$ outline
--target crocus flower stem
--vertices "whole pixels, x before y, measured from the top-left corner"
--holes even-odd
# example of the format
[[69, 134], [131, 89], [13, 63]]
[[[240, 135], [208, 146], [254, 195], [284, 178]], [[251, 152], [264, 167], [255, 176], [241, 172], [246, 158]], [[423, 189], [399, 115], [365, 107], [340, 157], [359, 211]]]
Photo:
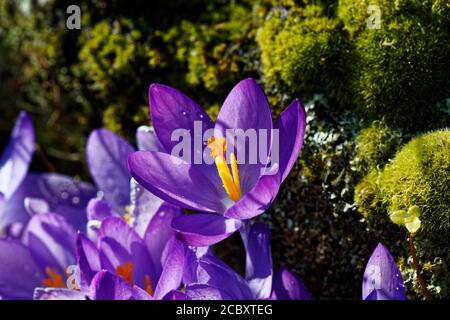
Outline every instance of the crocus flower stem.
[[426, 282], [424, 278], [423, 278], [421, 265], [419, 263], [417, 255], [417, 251], [414, 242], [415, 234], [410, 234], [409, 238], [408, 236], [408, 241], [410, 252], [412, 256], [413, 261], [413, 265], [417, 275], [417, 278], [421, 288], [423, 294], [427, 300], [433, 300], [433, 297], [430, 291], [428, 290]]

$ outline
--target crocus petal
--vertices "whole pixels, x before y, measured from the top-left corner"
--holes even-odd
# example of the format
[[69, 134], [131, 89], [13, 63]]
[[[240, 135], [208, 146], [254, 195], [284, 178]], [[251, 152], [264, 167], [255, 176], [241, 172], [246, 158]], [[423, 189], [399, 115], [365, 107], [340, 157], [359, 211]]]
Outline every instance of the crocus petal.
[[186, 297], [190, 300], [234, 300], [235, 298], [229, 295], [220, 288], [204, 284], [194, 284], [186, 287], [185, 291]]
[[[252, 79], [246, 79], [238, 83], [231, 91], [224, 102], [217, 119], [215, 128], [226, 138], [226, 129], [241, 129], [244, 133], [248, 130], [254, 130], [259, 140], [259, 135], [265, 130], [266, 134], [265, 141], [245, 141], [245, 139], [238, 139], [236, 147], [237, 157], [239, 160], [239, 153], [245, 151], [245, 163], [238, 164], [239, 171], [241, 179], [241, 187], [244, 193], [252, 189], [258, 180], [261, 174], [261, 169], [265, 166], [270, 149], [272, 138], [272, 117], [269, 104], [266, 96], [261, 87]], [[265, 143], [266, 149], [262, 159], [258, 159], [260, 150], [252, 147], [256, 144], [261, 147]], [[249, 163], [249, 152], [255, 153], [252, 156], [256, 157], [257, 163]]]
[[153, 300], [152, 296], [144, 290], [138, 286], [134, 285], [132, 289], [132, 295], [131, 300]]
[[27, 211], [31, 216], [36, 214], [49, 213], [50, 211], [50, 207], [48, 203], [48, 202], [43, 199], [35, 198], [29, 198], [29, 197], [24, 199], [24, 204], [25, 208]]
[[172, 290], [174, 291], [170, 291], [167, 295], [164, 296], [162, 300], [188, 300], [188, 298], [186, 294], [182, 292], [176, 290]]
[[27, 173], [34, 151], [35, 136], [34, 129], [31, 118], [25, 112], [21, 112], [17, 120], [11, 135], [9, 142], [0, 158], [0, 192], [4, 195], [6, 199], [9, 199], [22, 182]]
[[5, 201], [5, 196], [0, 191], [0, 222], [2, 219], [1, 217], [3, 216], [5, 205], [6, 199]]
[[230, 298], [238, 300], [242, 300], [255, 299], [248, 285], [244, 279], [227, 265], [220, 260], [212, 256], [208, 255], [201, 258], [199, 262], [199, 266], [197, 270], [198, 284], [206, 284], [216, 288], [220, 288], [223, 293]]
[[157, 284], [154, 294], [154, 299], [161, 299], [170, 292], [179, 288], [182, 280], [185, 260], [185, 248], [183, 243], [178, 240], [174, 235], [167, 243], [168, 254], [163, 267], [162, 272]]
[[0, 297], [11, 299], [31, 299], [33, 295], [33, 291], [36, 286], [40, 286], [44, 276], [36, 264], [27, 248], [17, 240], [12, 240], [0, 239]]
[[[297, 159], [303, 144], [306, 125], [306, 117], [304, 108], [298, 100], [294, 100], [281, 114], [275, 123], [274, 128], [279, 130], [279, 145], [277, 149], [272, 146], [272, 151], [279, 149], [279, 168], [282, 179], [282, 182], [287, 177]], [[272, 142], [276, 144], [276, 141]]]
[[123, 219], [116, 217], [111, 217], [104, 220], [98, 233], [97, 241], [97, 245], [100, 249], [100, 254], [103, 267], [115, 273], [117, 267], [125, 264], [131, 262], [133, 266], [132, 273], [133, 279], [135, 284], [141, 287], [145, 287], [145, 277], [149, 276], [154, 284], [155, 283], [156, 275], [152, 260], [148, 252], [144, 242], [138, 235]]
[[79, 291], [68, 289], [43, 288], [36, 288], [34, 292], [33, 299], [36, 300], [88, 300], [86, 293]]
[[240, 228], [242, 224], [241, 221], [234, 219], [228, 219], [222, 216], [210, 214], [193, 214], [189, 215], [185, 215], [175, 218], [172, 222], [172, 227], [180, 233], [181, 239], [185, 241], [188, 245], [200, 247], [209, 246], [217, 243], [226, 238]]
[[89, 166], [89, 170], [98, 188], [104, 192], [105, 198], [112, 206], [118, 210], [122, 210], [129, 203], [130, 185], [129, 185], [131, 176], [128, 171], [127, 162], [127, 156], [136, 150], [124, 139], [110, 131], [105, 129], [99, 129], [93, 131], [89, 137], [86, 148], [87, 159]]
[[77, 264], [80, 270], [80, 285], [82, 289], [86, 289], [90, 284], [93, 278], [97, 272], [101, 270], [101, 264], [100, 260], [99, 253], [94, 243], [87, 238], [83, 235], [79, 234], [77, 239], [76, 246], [76, 252]]
[[4, 214], [0, 219], [0, 228], [15, 221], [24, 222], [28, 221], [29, 215], [24, 205], [24, 200], [26, 197], [44, 199], [50, 206], [51, 212], [64, 216], [68, 222], [80, 230], [84, 230], [86, 223], [86, 208], [88, 201], [96, 196], [96, 190], [89, 184], [75, 180], [69, 177], [59, 174], [54, 173], [44, 174], [34, 174], [32, 173], [27, 175], [23, 182], [13, 195], [13, 197], [6, 202]]
[[363, 300], [366, 300], [372, 293], [372, 299], [374, 295], [372, 290], [376, 290], [376, 296], [378, 300], [406, 300], [403, 278], [390, 252], [380, 243], [378, 245], [372, 254], [368, 262], [363, 276], [362, 295]]
[[131, 180], [130, 209], [130, 218], [131, 224], [137, 233], [143, 238], [149, 224], [160, 209], [165, 210], [163, 207], [164, 201], [149, 191], [142, 187], [132, 178]]
[[66, 269], [69, 265], [73, 265], [76, 261], [75, 256], [75, 247], [77, 235], [73, 228], [62, 216], [51, 213], [34, 215], [30, 220], [24, 232], [24, 237], [23, 241], [28, 247], [35, 260], [42, 270], [48, 267], [56, 269], [61, 274], [65, 274]]
[[[170, 87], [158, 84], [151, 84], [149, 91], [150, 112], [155, 131], [159, 140], [164, 147], [167, 153], [171, 153], [172, 150], [180, 141], [172, 141], [172, 135], [174, 131], [187, 130], [186, 132], [194, 133], [194, 121], [201, 125], [202, 132], [214, 127], [214, 124], [208, 115], [199, 105], [179, 91]], [[195, 152], [201, 152], [204, 148], [201, 140], [198, 149], [194, 147], [194, 143], [192, 143], [192, 148], [191, 155], [193, 156]]]
[[278, 192], [280, 185], [280, 177], [279, 172], [274, 174], [262, 176], [253, 189], [244, 195], [241, 199], [228, 209], [224, 214], [225, 217], [244, 220], [245, 219], [249, 219], [261, 214], [270, 207]]
[[200, 259], [205, 255], [213, 255], [212, 251], [211, 251], [210, 247], [201, 247], [187, 246], [186, 250], [185, 261], [185, 266], [183, 274], [183, 283], [185, 286], [193, 284], [198, 282], [197, 271]]
[[292, 274], [288, 269], [284, 268], [275, 273], [273, 280], [272, 299], [281, 300], [310, 300], [311, 296], [301, 279]]
[[136, 136], [137, 143], [138, 147], [139, 150], [144, 151], [157, 151], [164, 152], [165, 150], [164, 148], [157, 137], [153, 127], [146, 126], [142, 126], [137, 129]]
[[270, 230], [268, 224], [261, 222], [257, 222], [250, 226], [247, 226], [241, 233], [246, 250], [246, 279], [256, 299], [265, 299], [270, 297], [272, 286], [272, 259], [270, 241]]
[[144, 240], [152, 258], [155, 268], [155, 273], [159, 276], [162, 270], [163, 263], [162, 258], [163, 251], [169, 240], [175, 233], [171, 226], [173, 218], [180, 216], [182, 212], [179, 208], [166, 203], [164, 203], [153, 217], [149, 224], [144, 236]]
[[109, 204], [109, 202], [103, 199], [96, 198], [92, 198], [88, 203], [87, 208], [87, 216], [89, 220], [97, 220], [101, 221], [106, 218], [112, 216], [116, 214]]
[[135, 180], [142, 186], [157, 196], [175, 205], [189, 209], [210, 212], [224, 212], [224, 205], [218, 197], [218, 193], [216, 188], [204, 174], [196, 167], [168, 154], [156, 152], [147, 152], [142, 151], [131, 154], [128, 160], [130, 171]]
[[132, 298], [133, 293], [132, 289], [130, 285], [126, 280], [107, 271], [99, 271], [94, 277], [92, 281], [90, 293], [90, 297], [94, 300], [128, 300]]

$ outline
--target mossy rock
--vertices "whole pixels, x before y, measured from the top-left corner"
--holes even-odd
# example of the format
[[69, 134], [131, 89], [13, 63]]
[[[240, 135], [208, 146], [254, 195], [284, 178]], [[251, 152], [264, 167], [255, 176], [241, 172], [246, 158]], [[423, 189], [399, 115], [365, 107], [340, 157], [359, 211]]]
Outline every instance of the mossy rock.
[[428, 238], [433, 238], [437, 239], [444, 234], [448, 235], [450, 231], [450, 129], [436, 131], [416, 137], [407, 144], [397, 153], [395, 157], [380, 173], [372, 172], [357, 186], [355, 193], [355, 200], [359, 208], [365, 215], [376, 214], [383, 210], [390, 214], [398, 210], [407, 210], [413, 206], [419, 206], [421, 213], [422, 226], [419, 232], [423, 233]]
[[269, 85], [278, 87], [287, 86], [291, 92], [297, 93], [304, 97], [310, 97], [319, 92], [323, 93], [332, 101], [334, 97], [343, 104], [346, 99], [345, 90], [345, 69], [344, 64], [348, 50], [340, 29], [339, 20], [325, 15], [321, 6], [309, 5], [305, 7], [291, 7], [287, 9], [283, 7], [274, 8], [258, 31], [257, 40], [260, 47], [264, 74]]
[[[354, 105], [362, 116], [371, 119], [379, 119], [383, 117], [391, 124], [402, 127], [411, 132], [440, 128], [450, 121], [449, 115], [438, 110], [436, 104], [450, 97], [450, 65], [447, 60], [450, 55], [450, 29], [448, 25], [448, 7], [442, 1], [402, 0], [384, 0], [370, 1], [340, 0], [338, 12], [350, 37], [353, 48], [354, 63], [350, 65], [350, 89]], [[367, 27], [370, 14], [367, 12], [369, 5], [379, 5], [381, 19], [379, 29]]]
[[386, 125], [385, 121], [377, 121], [379, 120], [373, 122], [370, 126], [360, 131], [356, 139], [357, 151], [357, 159], [363, 168], [364, 169], [375, 169], [384, 165], [394, 156], [397, 149], [402, 143], [402, 134], [400, 129], [392, 128]]

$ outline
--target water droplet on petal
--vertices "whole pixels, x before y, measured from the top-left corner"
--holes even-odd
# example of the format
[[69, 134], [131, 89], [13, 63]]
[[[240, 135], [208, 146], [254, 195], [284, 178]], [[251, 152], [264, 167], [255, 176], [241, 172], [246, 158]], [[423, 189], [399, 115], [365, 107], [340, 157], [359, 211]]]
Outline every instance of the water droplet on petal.
[[183, 111], [182, 114], [183, 116], [188, 117], [189, 117], [189, 114], [185, 111]]

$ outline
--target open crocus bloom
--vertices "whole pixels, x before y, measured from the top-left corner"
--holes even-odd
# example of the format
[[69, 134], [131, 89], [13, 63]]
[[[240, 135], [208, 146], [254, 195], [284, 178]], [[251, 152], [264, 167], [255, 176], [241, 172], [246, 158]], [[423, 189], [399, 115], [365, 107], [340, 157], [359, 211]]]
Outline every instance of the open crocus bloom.
[[153, 218], [142, 239], [121, 217], [111, 217], [104, 219], [98, 232], [96, 244], [81, 234], [78, 236], [76, 249], [79, 272], [79, 290], [57, 289], [36, 289], [35, 299], [92, 299], [101, 300], [160, 299], [184, 296], [176, 291], [180, 286], [183, 273], [185, 257], [185, 248], [183, 243], [178, 240], [170, 227], [173, 215], [157, 213]]
[[404, 282], [400, 271], [389, 251], [380, 243], [378, 245], [372, 254], [368, 262], [363, 276], [362, 295], [362, 300], [406, 300]]
[[[184, 241], [193, 246], [208, 246], [223, 240], [242, 226], [242, 221], [256, 216], [262, 213], [270, 206], [278, 192], [280, 186], [295, 163], [303, 142], [306, 121], [303, 107], [297, 99], [282, 113], [273, 125], [270, 107], [263, 91], [253, 79], [245, 79], [235, 86], [226, 99], [215, 124], [210, 118], [196, 103], [180, 92], [170, 87], [154, 84], [149, 88], [150, 111], [154, 129], [163, 151], [142, 151], [134, 153], [128, 159], [129, 168], [133, 177], [144, 187], [159, 197], [178, 206], [203, 213], [182, 216], [174, 220], [172, 226], [181, 233]], [[191, 135], [191, 143], [178, 156], [174, 150], [178, 150], [179, 142], [172, 139], [181, 129]], [[255, 146], [248, 137], [231, 141], [228, 138], [230, 133], [234, 134], [245, 132], [255, 132], [259, 139]], [[199, 130], [212, 133], [207, 139], [201, 136], [199, 142], [197, 135]], [[259, 161], [250, 161], [256, 153], [259, 157]], [[191, 162], [187, 162], [186, 154], [191, 156]], [[200, 163], [196, 160], [200, 154]]]
[[273, 275], [270, 242], [270, 231], [266, 224], [258, 222], [250, 226], [246, 225], [241, 232], [246, 249], [246, 275], [244, 279], [227, 265], [215, 257], [208, 251], [202, 254], [195, 260], [195, 255], [187, 255], [187, 262], [194, 271], [184, 278], [185, 283], [191, 282], [186, 286], [185, 293], [189, 299], [198, 300], [243, 300], [266, 299], [291, 300], [308, 300], [310, 296], [302, 281], [286, 269], [282, 269]]
[[[87, 161], [91, 175], [98, 188], [103, 194], [103, 198], [95, 198], [90, 201], [87, 210], [89, 222], [88, 233], [94, 235], [102, 219], [113, 216], [121, 216], [133, 226], [140, 236], [143, 236], [152, 217], [158, 213], [180, 210], [172, 205], [166, 203], [139, 185], [131, 176], [128, 169], [127, 159], [130, 154], [135, 152], [135, 148], [124, 139], [116, 134], [106, 129], [97, 129], [90, 134], [86, 148]], [[150, 127], [140, 127], [137, 132], [137, 142], [140, 150], [157, 151], [161, 150], [159, 141]]]
[[75, 257], [75, 243], [77, 234], [75, 230], [61, 215], [50, 213], [41, 213], [33, 216], [29, 221], [23, 233], [22, 241], [14, 239], [0, 239], [0, 296], [5, 299], [32, 299], [35, 287], [55, 287], [62, 288], [66, 286], [67, 277], [66, 272], [68, 267], [76, 262]]

